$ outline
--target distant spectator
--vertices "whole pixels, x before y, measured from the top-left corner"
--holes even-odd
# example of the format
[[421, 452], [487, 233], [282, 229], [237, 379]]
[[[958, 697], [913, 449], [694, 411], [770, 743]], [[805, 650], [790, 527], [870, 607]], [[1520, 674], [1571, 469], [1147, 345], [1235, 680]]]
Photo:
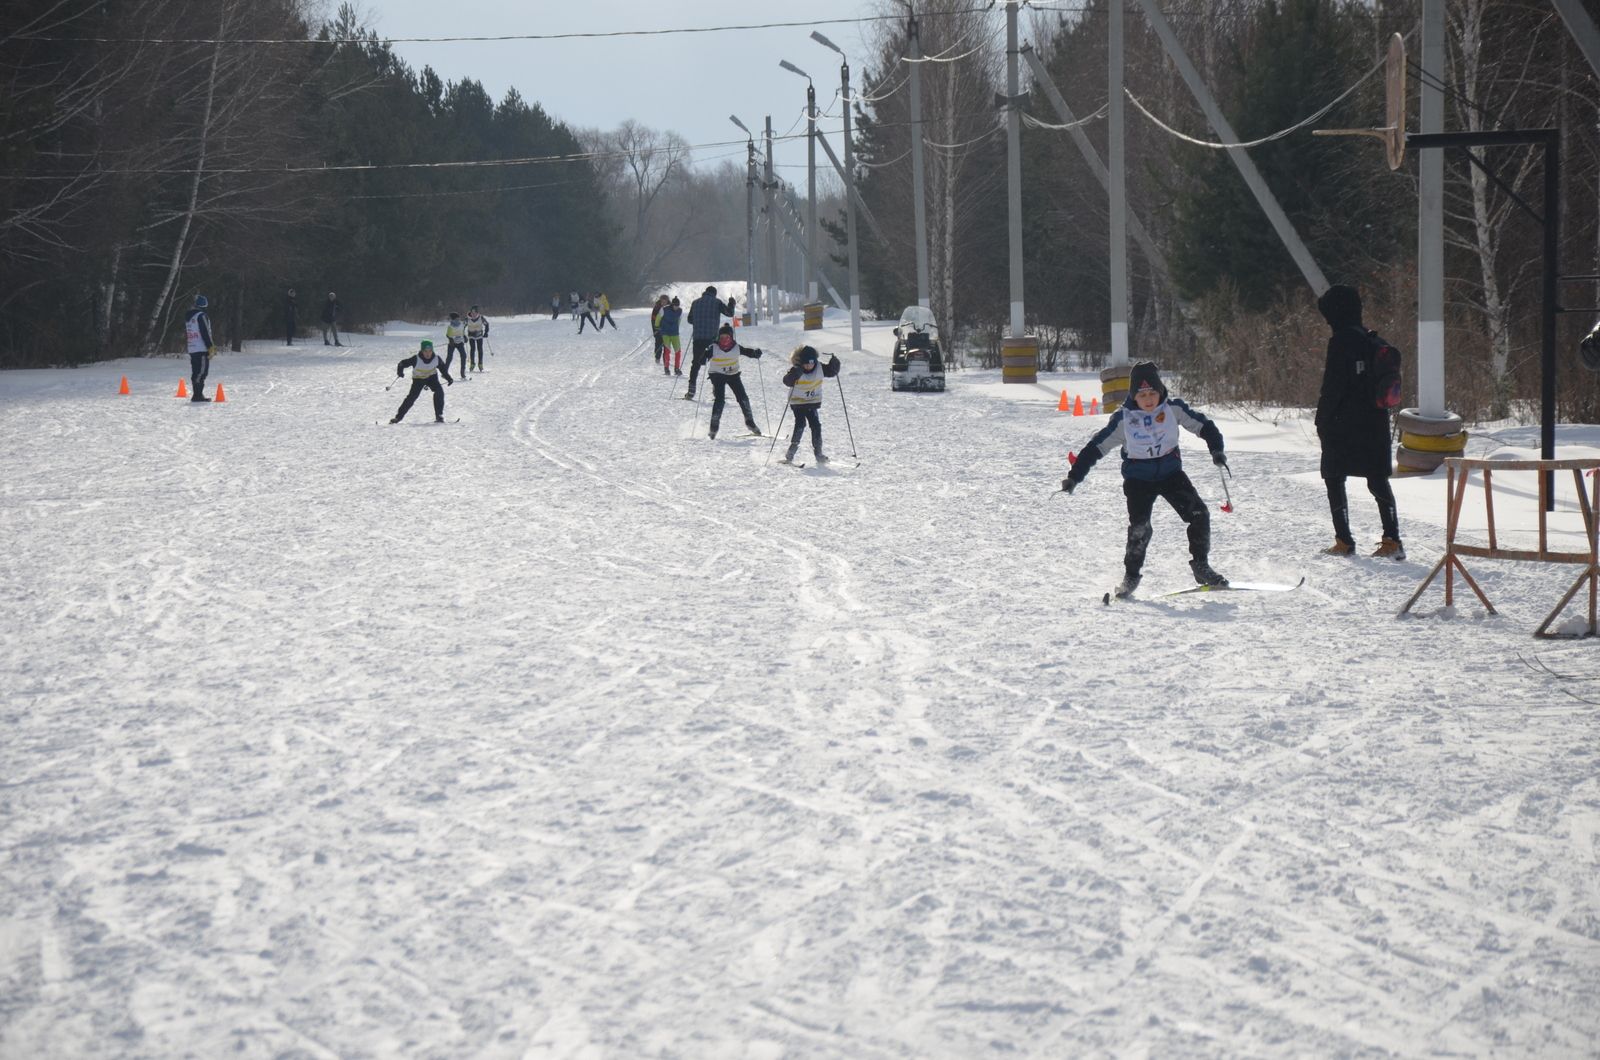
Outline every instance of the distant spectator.
[[211, 400], [204, 396], [203, 389], [209, 370], [210, 359], [216, 353], [207, 311], [208, 299], [202, 294], [195, 297], [193, 308], [186, 314], [185, 323], [186, 347], [191, 359], [192, 402], [206, 402]]
[[286, 334], [286, 345], [292, 346], [297, 330], [297, 294], [293, 287], [287, 289], [285, 298], [284, 311]]

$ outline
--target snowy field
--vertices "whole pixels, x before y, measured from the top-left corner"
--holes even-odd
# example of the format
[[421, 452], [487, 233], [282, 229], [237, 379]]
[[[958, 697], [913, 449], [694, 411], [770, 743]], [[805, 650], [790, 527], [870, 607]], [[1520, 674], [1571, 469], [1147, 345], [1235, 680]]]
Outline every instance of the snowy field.
[[[226, 404], [175, 401], [186, 358], [0, 375], [0, 430], [10, 455], [0, 487], [0, 1057], [361, 1057], [1596, 1056], [1600, 1021], [1600, 645], [1529, 636], [1575, 574], [1566, 568], [1471, 562], [1501, 616], [1431, 590], [1419, 619], [1394, 615], [1442, 550], [1443, 474], [1397, 483], [1409, 561], [1336, 560], [1305, 414], [1215, 408], [1235, 469], [1232, 515], [1213, 510], [1216, 567], [1234, 579], [1307, 581], [1294, 593], [1157, 597], [1190, 583], [1180, 522], [1160, 505], [1142, 601], [1101, 606], [1118, 572], [1126, 518], [1114, 459], [1070, 498], [1050, 494], [1098, 420], [1056, 412], [1059, 386], [1090, 396], [1088, 374], [1023, 388], [967, 371], [942, 396], [889, 393], [886, 325], [851, 356], [847, 322], [833, 315], [816, 344], [842, 353], [853, 446], [834, 384], [822, 409], [831, 467], [780, 468], [730, 409], [719, 441], [704, 439], [707, 413], [652, 364], [643, 311], [621, 312], [621, 331], [576, 336], [570, 320], [494, 320], [489, 372], [448, 389], [448, 426], [433, 426], [426, 401], [392, 428], [394, 362], [443, 328], [401, 324], [340, 349], [262, 344], [214, 362]], [[779, 417], [781, 356], [800, 339], [798, 316], [742, 335], [774, 353], [745, 371], [758, 416]], [[1474, 434], [1469, 454], [1530, 452], [1532, 427]], [[1372, 500], [1352, 482], [1353, 521], [1364, 550], [1378, 537]], [[1197, 485], [1222, 500], [1198, 439], [1184, 438]], [[1600, 452], [1595, 428], [1565, 427], [1563, 456]], [[1496, 503], [1501, 528], [1534, 518], [1508, 496]], [[1567, 502], [1555, 525], [1573, 546], [1578, 520]]]

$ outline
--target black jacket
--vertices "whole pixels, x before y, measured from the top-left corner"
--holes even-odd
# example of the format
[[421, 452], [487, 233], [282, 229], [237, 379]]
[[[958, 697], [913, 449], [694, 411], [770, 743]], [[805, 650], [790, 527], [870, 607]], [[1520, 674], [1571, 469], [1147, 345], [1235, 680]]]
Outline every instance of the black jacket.
[[1370, 357], [1371, 345], [1361, 321], [1360, 295], [1352, 288], [1335, 284], [1320, 298], [1317, 306], [1332, 330], [1327, 345], [1325, 362], [1315, 421], [1322, 448], [1320, 472], [1325, 479], [1345, 477], [1388, 478], [1392, 470], [1390, 451], [1391, 429], [1388, 413], [1373, 402], [1370, 380], [1356, 371], [1356, 363]]

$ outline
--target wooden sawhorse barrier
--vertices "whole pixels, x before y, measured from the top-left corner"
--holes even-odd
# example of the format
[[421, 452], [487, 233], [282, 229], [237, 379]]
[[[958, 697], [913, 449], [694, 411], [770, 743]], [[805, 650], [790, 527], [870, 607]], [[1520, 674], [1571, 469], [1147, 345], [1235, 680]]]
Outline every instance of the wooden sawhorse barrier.
[[[1600, 458], [1553, 460], [1495, 460], [1455, 457], [1444, 461], [1448, 470], [1446, 552], [1398, 614], [1407, 614], [1440, 572], [1444, 571], [1445, 606], [1453, 606], [1455, 572], [1459, 572], [1490, 614], [1498, 613], [1464, 565], [1461, 556], [1523, 561], [1581, 564], [1584, 570], [1533, 634], [1539, 637], [1558, 637], [1548, 630], [1583, 585], [1588, 585], [1588, 637], [1597, 635], [1597, 597], [1600, 593], [1600, 547], [1597, 543], [1596, 512], [1600, 507]], [[1505, 471], [1530, 471], [1538, 473], [1538, 547], [1537, 551], [1498, 548], [1492, 494], [1492, 475]], [[1571, 470], [1585, 525], [1587, 552], [1560, 552], [1549, 549], [1547, 517], [1548, 485], [1554, 478], [1544, 472]], [[1457, 543], [1460, 515], [1470, 474], [1476, 469], [1482, 472], [1487, 518], [1488, 546]], [[1586, 491], [1583, 479], [1585, 472], [1590, 472], [1590, 485]]]

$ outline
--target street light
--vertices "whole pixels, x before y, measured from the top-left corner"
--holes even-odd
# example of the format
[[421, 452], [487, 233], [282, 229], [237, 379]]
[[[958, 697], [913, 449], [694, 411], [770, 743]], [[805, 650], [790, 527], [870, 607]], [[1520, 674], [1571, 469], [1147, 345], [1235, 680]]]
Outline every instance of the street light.
[[841, 56], [841, 73], [844, 150], [843, 163], [846, 205], [847, 252], [849, 271], [849, 292], [853, 351], [861, 349], [859, 270], [856, 230], [855, 193], [853, 175], [853, 154], [851, 130], [851, 100], [848, 59], [840, 48], [820, 32], [812, 31], [811, 38]]
[[808, 303], [819, 302], [818, 283], [816, 276], [817, 240], [816, 196], [816, 124], [817, 112], [814, 83], [808, 74], [787, 60], [780, 60], [779, 67], [807, 79], [808, 151], [808, 209], [806, 221], [806, 245], [804, 253], [804, 284]]
[[744, 312], [746, 323], [754, 324], [754, 318], [751, 314], [751, 300], [755, 296], [754, 261], [754, 192], [755, 170], [755, 147], [753, 134], [736, 115], [730, 115], [728, 119], [747, 135], [747, 267], [746, 308]]

